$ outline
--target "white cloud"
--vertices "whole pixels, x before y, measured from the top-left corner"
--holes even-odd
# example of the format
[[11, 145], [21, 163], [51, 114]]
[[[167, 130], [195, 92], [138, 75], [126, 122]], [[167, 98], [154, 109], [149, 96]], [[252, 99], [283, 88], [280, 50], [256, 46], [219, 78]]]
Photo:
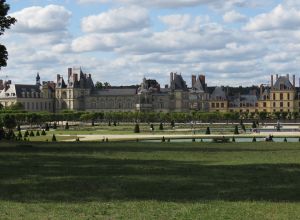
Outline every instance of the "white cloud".
[[224, 22], [229, 23], [239, 22], [243, 22], [247, 20], [247, 17], [236, 11], [232, 10], [233, 11], [226, 12], [223, 17]]
[[271, 12], [261, 14], [251, 19], [249, 23], [245, 26], [245, 30], [252, 31], [259, 31], [280, 30], [290, 30], [299, 29], [300, 23], [300, 11], [295, 9], [296, 8], [285, 8], [283, 5], [279, 4], [278, 6], [274, 8]]
[[17, 22], [13, 28], [12, 27], [13, 31], [24, 33], [41, 33], [58, 31], [65, 30], [71, 17], [71, 12], [67, 10], [62, 6], [54, 5], [47, 5], [49, 6], [41, 7], [35, 6], [22, 9], [21, 11], [16, 12], [10, 15], [17, 19]]
[[139, 7], [135, 6], [131, 6], [129, 7], [123, 7], [115, 9], [102, 13], [98, 15], [89, 16], [82, 19], [81, 26], [83, 31], [88, 32], [124, 32], [141, 29], [149, 26], [150, 20], [148, 13], [148, 11], [144, 8]]

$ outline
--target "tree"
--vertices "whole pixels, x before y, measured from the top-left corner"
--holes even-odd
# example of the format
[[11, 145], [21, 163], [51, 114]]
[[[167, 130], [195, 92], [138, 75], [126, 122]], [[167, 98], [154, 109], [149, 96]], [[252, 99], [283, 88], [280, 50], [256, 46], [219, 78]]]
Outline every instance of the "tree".
[[67, 121], [65, 125], [65, 130], [68, 130], [69, 129], [69, 125]]
[[[16, 19], [7, 15], [8, 12], [10, 8], [10, 6], [4, 2], [6, 2], [6, 0], [0, 0], [0, 35], [4, 34], [4, 32], [5, 30], [10, 28], [10, 26], [16, 22]], [[0, 45], [0, 70], [2, 66], [3, 67], [7, 65], [8, 53], [5, 46], [1, 44]]]
[[103, 83], [98, 81], [97, 81], [95, 85], [95, 88], [100, 89], [104, 88], [103, 87]]
[[12, 131], [16, 126], [17, 125], [16, 120], [14, 115], [5, 114], [2, 120], [3, 120], [3, 123], [6, 128], [10, 131]]

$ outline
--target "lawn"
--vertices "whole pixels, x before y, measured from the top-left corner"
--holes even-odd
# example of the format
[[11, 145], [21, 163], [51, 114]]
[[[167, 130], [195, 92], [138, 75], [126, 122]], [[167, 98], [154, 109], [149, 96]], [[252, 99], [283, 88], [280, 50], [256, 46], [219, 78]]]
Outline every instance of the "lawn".
[[0, 143], [0, 219], [295, 219], [299, 218], [300, 208], [300, 148], [299, 143], [233, 143], [225, 144], [203, 143], [87, 143], [80, 142], [64, 143], [47, 143], [30, 142], [26, 143]]

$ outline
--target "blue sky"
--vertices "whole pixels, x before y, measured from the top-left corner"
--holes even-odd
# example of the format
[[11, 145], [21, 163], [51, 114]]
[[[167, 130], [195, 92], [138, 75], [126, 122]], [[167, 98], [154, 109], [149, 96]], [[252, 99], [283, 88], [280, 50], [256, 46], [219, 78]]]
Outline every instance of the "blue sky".
[[1, 78], [7, 76], [15, 82], [32, 83], [37, 72], [41, 75], [42, 80], [55, 80], [57, 74], [66, 75], [68, 67], [82, 67], [84, 71], [92, 74], [95, 81], [107, 81], [114, 85], [140, 84], [143, 76], [156, 79], [163, 85], [168, 83], [168, 76], [171, 71], [181, 73], [189, 85], [191, 74], [206, 74], [209, 85], [247, 85], [269, 83], [270, 73], [287, 74], [295, 74], [299, 77], [298, 71], [300, 67], [299, 57], [300, 41], [300, 4], [293, 0], [226, 0], [144, 0], [7, 0], [11, 7], [10, 14], [18, 19], [17, 24], [2, 36], [1, 40], [7, 47], [9, 54], [8, 66], [0, 70]]

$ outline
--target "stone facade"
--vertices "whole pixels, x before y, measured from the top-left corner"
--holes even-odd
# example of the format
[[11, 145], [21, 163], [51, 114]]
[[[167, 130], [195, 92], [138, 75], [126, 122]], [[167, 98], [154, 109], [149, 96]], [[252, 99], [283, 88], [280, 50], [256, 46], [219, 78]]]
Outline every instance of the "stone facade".
[[170, 73], [170, 84], [162, 88], [156, 80], [144, 78], [140, 86], [127, 86], [96, 88], [94, 85], [91, 74], [86, 74], [79, 68], [69, 68], [66, 82], [61, 75], [57, 75], [56, 83], [52, 82], [46, 82], [40, 83], [40, 78], [38, 73], [34, 85], [13, 84], [9, 81], [6, 82], [0, 81], [0, 102], [4, 107], [18, 102], [23, 104], [25, 110], [36, 112], [40, 111], [57, 112], [67, 110], [97, 112], [133, 112], [137, 111], [162, 112], [187, 112], [191, 111], [214, 112], [246, 112], [250, 113], [261, 112], [299, 112], [300, 106], [300, 90], [295, 84], [296, 79], [293, 75], [291, 83], [289, 75], [283, 76], [271, 76], [271, 84], [258, 86], [246, 87], [227, 87], [219, 86], [211, 87], [207, 86], [205, 75], [192, 75], [191, 86], [189, 89], [181, 74], [174, 73]]

